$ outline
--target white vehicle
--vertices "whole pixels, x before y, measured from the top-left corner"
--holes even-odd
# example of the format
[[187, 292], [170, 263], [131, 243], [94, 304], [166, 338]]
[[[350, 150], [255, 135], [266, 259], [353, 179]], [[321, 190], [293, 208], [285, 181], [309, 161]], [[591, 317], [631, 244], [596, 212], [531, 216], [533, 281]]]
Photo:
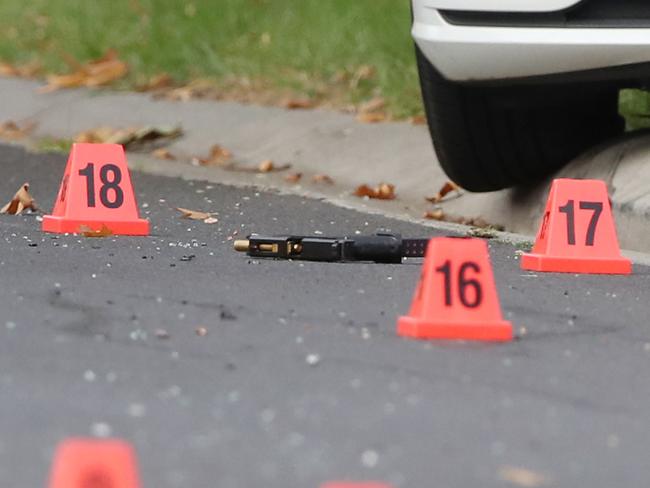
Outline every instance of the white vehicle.
[[415, 42], [422, 92], [430, 130], [439, 161], [449, 177], [468, 190], [487, 191], [533, 182], [564, 165], [584, 150], [624, 131], [624, 121], [618, 112], [618, 91], [625, 87], [639, 87], [650, 78], [650, 0], [412, 0], [414, 22], [412, 32]]

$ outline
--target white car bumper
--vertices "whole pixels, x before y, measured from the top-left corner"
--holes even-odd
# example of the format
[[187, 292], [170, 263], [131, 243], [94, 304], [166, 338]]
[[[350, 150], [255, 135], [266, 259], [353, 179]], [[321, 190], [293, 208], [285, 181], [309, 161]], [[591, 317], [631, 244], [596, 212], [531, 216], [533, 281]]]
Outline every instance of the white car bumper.
[[642, 28], [567, 28], [462, 26], [449, 24], [436, 9], [431, 6], [432, 0], [413, 0], [414, 21], [412, 34], [416, 42], [427, 58], [445, 78], [457, 81], [480, 81], [508, 79], [575, 72], [650, 62], [650, 29]]

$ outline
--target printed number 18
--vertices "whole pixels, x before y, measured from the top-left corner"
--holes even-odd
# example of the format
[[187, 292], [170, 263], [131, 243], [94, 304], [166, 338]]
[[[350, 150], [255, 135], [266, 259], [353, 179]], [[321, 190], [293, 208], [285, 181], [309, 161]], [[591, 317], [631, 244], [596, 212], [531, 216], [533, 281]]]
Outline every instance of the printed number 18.
[[[124, 195], [120, 185], [122, 179], [122, 175], [119, 167], [113, 164], [106, 164], [101, 167], [99, 176], [102, 184], [99, 194], [100, 201], [105, 207], [113, 209], [121, 207], [124, 200]], [[96, 207], [95, 172], [95, 167], [94, 163], [88, 163], [86, 167], [79, 171], [79, 175], [86, 178], [87, 196], [87, 207]], [[110, 189], [113, 194], [111, 199]]]

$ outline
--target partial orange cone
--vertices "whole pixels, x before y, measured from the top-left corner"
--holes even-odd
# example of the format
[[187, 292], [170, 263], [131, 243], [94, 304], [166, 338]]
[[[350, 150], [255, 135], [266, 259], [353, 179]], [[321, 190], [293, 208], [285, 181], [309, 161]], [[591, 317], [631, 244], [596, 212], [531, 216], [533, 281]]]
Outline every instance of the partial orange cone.
[[89, 230], [97, 232], [106, 228], [113, 234], [122, 235], [149, 235], [149, 221], [140, 218], [123, 147], [117, 144], [103, 144], [75, 143], [72, 148], [52, 215], [48, 215], [43, 218], [42, 229], [47, 232], [62, 233], [78, 233]]
[[457, 238], [433, 238], [428, 244], [421, 276], [409, 314], [398, 319], [397, 328], [398, 335], [419, 339], [436, 339], [490, 341], [510, 341], [514, 337], [511, 323], [503, 319], [498, 299], [486, 242], [479, 239]]
[[548, 272], [607, 274], [632, 274], [632, 262], [621, 256], [607, 189], [605, 182], [598, 180], [555, 179], [553, 182], [536, 241], [531, 253], [522, 254], [521, 267], [526, 270]]
[[134, 452], [130, 445], [123, 441], [117, 440], [69, 439], [60, 444], [56, 452], [50, 476], [49, 488], [140, 488], [140, 484]]

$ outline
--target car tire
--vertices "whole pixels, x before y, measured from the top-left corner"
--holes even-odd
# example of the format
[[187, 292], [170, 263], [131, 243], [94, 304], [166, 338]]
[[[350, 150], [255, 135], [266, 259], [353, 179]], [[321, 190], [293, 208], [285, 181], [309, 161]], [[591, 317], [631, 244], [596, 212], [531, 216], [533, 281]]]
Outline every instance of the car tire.
[[622, 133], [624, 129], [624, 121], [618, 112], [618, 87], [607, 85], [554, 84], [486, 87], [450, 82], [441, 76], [416, 46], [417, 63], [426, 115], [435, 150], [441, 166], [451, 179], [465, 189], [477, 192], [493, 191], [513, 186], [533, 183], [552, 173], [595, 144]]

